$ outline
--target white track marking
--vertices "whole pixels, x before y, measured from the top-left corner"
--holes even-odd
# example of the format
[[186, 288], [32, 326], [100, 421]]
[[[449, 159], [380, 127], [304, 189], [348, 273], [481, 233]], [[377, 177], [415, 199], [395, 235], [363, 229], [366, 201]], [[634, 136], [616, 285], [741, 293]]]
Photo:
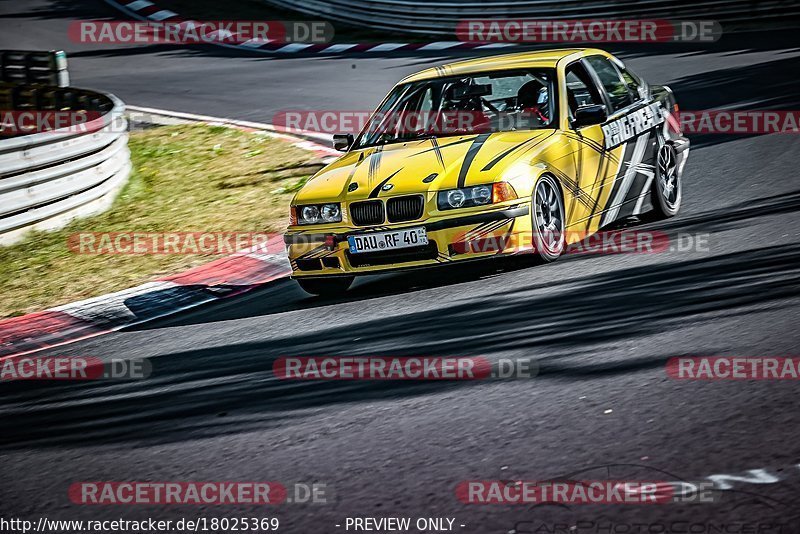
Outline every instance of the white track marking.
[[134, 11], [137, 11], [142, 9], [153, 5], [153, 3], [146, 0], [136, 0], [128, 4], [122, 4], [126, 7]]
[[162, 10], [148, 16], [149, 19], [157, 21], [161, 21], [178, 16], [177, 14], [171, 11], [167, 10]]

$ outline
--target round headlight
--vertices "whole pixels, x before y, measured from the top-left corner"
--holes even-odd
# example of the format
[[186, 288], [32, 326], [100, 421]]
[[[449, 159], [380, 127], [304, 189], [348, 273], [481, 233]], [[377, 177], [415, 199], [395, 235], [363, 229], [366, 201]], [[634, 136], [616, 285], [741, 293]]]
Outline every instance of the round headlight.
[[301, 215], [302, 222], [311, 223], [317, 222], [320, 218], [319, 208], [313, 205], [309, 205], [302, 208]]
[[338, 204], [326, 204], [322, 206], [321, 213], [322, 219], [326, 222], [336, 222], [341, 220], [341, 212], [340, 208]]
[[448, 191], [447, 195], [447, 199], [448, 203], [451, 207], [456, 208], [461, 207], [464, 203], [466, 199], [466, 196], [463, 191], [459, 189]]
[[472, 191], [472, 197], [475, 204], [481, 205], [490, 203], [492, 194], [491, 188], [487, 186], [477, 186]]

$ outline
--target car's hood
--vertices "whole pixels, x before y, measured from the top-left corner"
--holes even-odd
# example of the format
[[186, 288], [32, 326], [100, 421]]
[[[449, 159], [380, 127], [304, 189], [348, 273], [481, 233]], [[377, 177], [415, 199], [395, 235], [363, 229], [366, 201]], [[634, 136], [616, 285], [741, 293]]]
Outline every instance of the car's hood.
[[299, 204], [337, 200], [346, 201], [446, 189], [492, 182], [502, 177], [505, 170], [514, 163], [533, 160], [542, 149], [545, 140], [553, 134], [555, 130], [540, 130], [457, 136], [393, 144], [351, 151], [316, 174], [296, 196], [295, 203]]

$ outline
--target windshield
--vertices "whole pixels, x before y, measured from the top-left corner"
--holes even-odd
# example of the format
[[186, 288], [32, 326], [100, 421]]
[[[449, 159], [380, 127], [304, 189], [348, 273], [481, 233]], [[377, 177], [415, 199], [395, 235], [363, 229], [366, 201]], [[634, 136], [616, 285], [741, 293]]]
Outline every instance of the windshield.
[[371, 118], [355, 144], [356, 148], [401, 142], [425, 138], [519, 130], [533, 130], [553, 127], [557, 120], [556, 116], [554, 83], [555, 73], [553, 69], [533, 69], [521, 71], [509, 71], [468, 76], [440, 78], [409, 83], [396, 86]]

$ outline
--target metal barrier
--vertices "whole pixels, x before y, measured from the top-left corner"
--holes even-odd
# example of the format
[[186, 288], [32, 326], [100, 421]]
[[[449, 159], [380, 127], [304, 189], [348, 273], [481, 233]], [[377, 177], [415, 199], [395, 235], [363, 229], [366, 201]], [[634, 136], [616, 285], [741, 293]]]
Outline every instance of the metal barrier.
[[50, 86], [8, 85], [0, 88], [0, 99], [9, 106], [0, 104], [0, 109], [33, 110], [62, 110], [94, 112], [98, 115], [96, 127], [84, 132], [74, 127], [70, 127], [4, 139], [0, 139], [0, 244], [6, 245], [18, 240], [29, 230], [47, 230], [61, 227], [76, 217], [98, 213], [108, 208], [130, 174], [130, 155], [127, 145], [127, 122], [123, 114], [125, 105], [114, 96], [83, 90]]
[[724, 21], [736, 21], [776, 19], [800, 15], [800, 4], [789, 0], [764, 0], [757, 2], [744, 2], [740, 0], [703, 0], [692, 2], [673, 0], [641, 0], [636, 2], [619, 0], [468, 0], [461, 2], [454, 0], [369, 0], [264, 0], [267, 4], [357, 26], [420, 34], [453, 35], [458, 22], [463, 19], [514, 18], [526, 17], [540, 20], [551, 19], [625, 19], [653, 19], [657, 18], [678, 19], [706, 18]]

